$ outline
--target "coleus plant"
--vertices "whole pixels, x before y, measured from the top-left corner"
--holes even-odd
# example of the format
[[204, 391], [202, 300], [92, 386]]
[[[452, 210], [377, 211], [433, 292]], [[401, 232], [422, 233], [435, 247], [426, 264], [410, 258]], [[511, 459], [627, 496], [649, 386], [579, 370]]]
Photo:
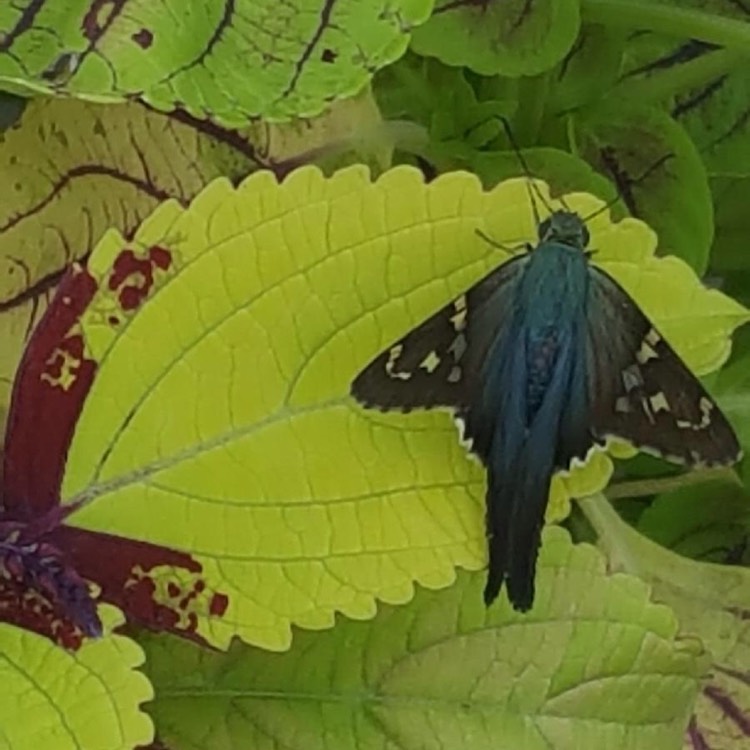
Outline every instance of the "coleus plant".
[[[741, 747], [748, 732], [747, 648], [750, 581], [742, 560], [744, 490], [721, 479], [710, 490], [679, 474], [655, 479], [640, 460], [618, 463], [613, 499], [628, 525], [601, 494], [614, 470], [608, 455], [597, 453], [586, 467], [554, 478], [548, 519], [569, 525], [545, 532], [535, 607], [524, 617], [502, 600], [487, 611], [481, 601], [484, 555], [482, 470], [467, 460], [446, 414], [381, 415], [365, 412], [348, 397], [349, 382], [372, 356], [508, 257], [477, 237], [476, 228], [503, 244], [533, 241], [536, 230], [525, 181], [502, 181], [521, 171], [494, 115], [508, 116], [531, 168], [586, 216], [614, 194], [658, 232], [632, 220], [615, 223], [603, 212], [591, 223], [595, 259], [623, 284], [698, 375], [717, 369], [729, 356], [730, 334], [749, 317], [743, 305], [697, 282], [707, 268], [736, 299], [747, 302], [742, 238], [746, 91], [734, 70], [748, 26], [740, 11], [713, 4], [602, 2], [578, 2], [367, 5], [364, 18], [342, 3], [210, 9], [217, 27], [186, 14], [188, 46], [175, 45], [171, 14], [123, 12], [124, 4], [94, 3], [83, 16], [42, 2], [3, 11], [0, 74], [6, 88], [74, 97], [31, 101], [0, 149], [9, 190], [3, 198], [8, 350], [25, 348], [17, 372], [10, 356], [5, 375], [15, 381], [5, 444], [0, 552], [3, 566], [0, 637], [6, 692], [0, 703], [0, 725], [10, 747], [134, 747], [154, 737], [140, 703], [152, 696], [159, 747], [285, 746], [298, 747], [440, 746], [507, 747]], [[745, 440], [746, 348], [740, 347], [711, 387]], [[337, 105], [319, 120], [285, 128], [267, 121], [319, 111], [327, 101], [355, 93], [380, 68], [370, 93]], [[327, 169], [365, 160], [380, 176], [358, 167], [336, 172], [293, 168], [314, 159]], [[285, 49], [273, 44], [280, 26], [299, 24], [299, 35]], [[128, 99], [137, 94], [145, 103], [109, 107], [75, 99]], [[682, 42], [657, 34], [628, 34], [636, 26], [702, 39]], [[27, 43], [50, 27], [62, 29], [50, 45]], [[28, 163], [43, 164], [52, 186], [28, 174]], [[211, 55], [195, 58], [188, 49], [204, 36]], [[668, 168], [640, 178], [667, 151]], [[654, 495], [646, 511], [624, 497]], [[731, 497], [734, 516], [712, 510]], [[238, 131], [255, 114], [268, 120]]]
[[[48, 596], [44, 631], [71, 647], [93, 627], [87, 601], [62, 585], [75, 575], [96, 583], [100, 599], [118, 605], [130, 621], [224, 648], [233, 635], [269, 649], [287, 648], [292, 623], [319, 629], [339, 610], [359, 619], [371, 613], [376, 598], [396, 603], [413, 597], [412, 580], [436, 588], [452, 581], [454, 566], [483, 568], [482, 473], [466, 459], [446, 415], [374, 415], [357, 407], [348, 396], [349, 383], [364, 361], [436, 304], [502, 261], [502, 254], [475, 235], [476, 225], [502, 243], [533, 236], [534, 221], [524, 180], [505, 181], [488, 194], [471, 174], [452, 174], [426, 185], [418, 171], [402, 166], [372, 182], [364, 169], [352, 168], [326, 178], [315, 168], [296, 171], [281, 184], [265, 172], [251, 177], [237, 189], [216, 181], [184, 210], [172, 201], [162, 205], [130, 239], [108, 232], [86, 264], [70, 269], [25, 350], [10, 411], [4, 480], [5, 513], [30, 549], [27, 559], [63, 561], [61, 585], [34, 585], [29, 608], [8, 609], [8, 621], [39, 630], [38, 594]], [[748, 317], [743, 308], [719, 292], [705, 290], [683, 261], [654, 257], [655, 237], [644, 225], [629, 219], [613, 225], [603, 212], [589, 224], [601, 264], [634, 293], [691, 364], [703, 371], [726, 357], [727, 333]], [[598, 460], [558, 480], [551, 513], [561, 518], [569, 496], [601, 490], [611, 473], [611, 462], [601, 453]], [[606, 632], [610, 616], [596, 599], [589, 606], [575, 583], [563, 599], [574, 620], [598, 619]], [[668, 665], [655, 658], [654, 668], [688, 675], [701, 664], [699, 650], [688, 659], [677, 641]], [[558, 589], [542, 576], [538, 614], [553, 631]], [[641, 598], [637, 607], [618, 615], [647, 638]], [[600, 205], [591, 196], [572, 194], [566, 202], [589, 215]], [[679, 727], [680, 714], [665, 712], [664, 736]], [[27, 449], [40, 433], [46, 435], [46, 453]], [[668, 642], [675, 634], [664, 622], [657, 630]], [[506, 602], [495, 617], [514, 618]], [[679, 291], [667, 300], [663, 290], [670, 285]]]

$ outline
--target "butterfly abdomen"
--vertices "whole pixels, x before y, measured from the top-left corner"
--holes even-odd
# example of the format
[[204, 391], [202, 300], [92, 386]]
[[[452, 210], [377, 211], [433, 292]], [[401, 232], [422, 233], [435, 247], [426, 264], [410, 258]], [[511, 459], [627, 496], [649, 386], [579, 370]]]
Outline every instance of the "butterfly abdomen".
[[[514, 305], [514, 320], [501, 350], [488, 360], [487, 367], [496, 371], [485, 373], [482, 398], [471, 403], [469, 424], [479, 425], [478, 434], [487, 435], [487, 422], [492, 421], [491, 440], [480, 441], [478, 446], [488, 470], [487, 510], [487, 530], [489, 545], [489, 572], [484, 600], [492, 602], [506, 582], [511, 603], [518, 609], [527, 610], [533, 601], [535, 564], [552, 475], [562, 454], [560, 444], [570, 425], [584, 424], [586, 415], [579, 420], [569, 413], [571, 406], [585, 413], [585, 379], [578, 376], [576, 361], [586, 340], [580, 336], [586, 313], [587, 265], [585, 256], [577, 249], [546, 242], [535, 250], [519, 284]], [[489, 414], [487, 404], [501, 404]]]

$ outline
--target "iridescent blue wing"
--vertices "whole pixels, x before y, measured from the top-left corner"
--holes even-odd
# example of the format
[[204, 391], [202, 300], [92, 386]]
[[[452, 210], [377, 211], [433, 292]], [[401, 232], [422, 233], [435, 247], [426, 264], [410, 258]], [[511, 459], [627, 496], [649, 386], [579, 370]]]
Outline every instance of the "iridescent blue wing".
[[491, 272], [472, 287], [383, 351], [362, 370], [352, 383], [351, 393], [362, 405], [388, 410], [410, 411], [415, 408], [449, 407], [459, 411], [468, 406], [479, 388], [482, 371], [487, 352], [509, 323], [515, 285], [529, 256], [523, 255], [512, 259]]
[[613, 436], [627, 440], [639, 448], [676, 462], [694, 466], [716, 466], [733, 464], [741, 457], [741, 450], [733, 428], [706, 390], [620, 285], [602, 270], [590, 265], [591, 280], [589, 287], [587, 359], [587, 384], [591, 407], [591, 427], [593, 435], [599, 438]]

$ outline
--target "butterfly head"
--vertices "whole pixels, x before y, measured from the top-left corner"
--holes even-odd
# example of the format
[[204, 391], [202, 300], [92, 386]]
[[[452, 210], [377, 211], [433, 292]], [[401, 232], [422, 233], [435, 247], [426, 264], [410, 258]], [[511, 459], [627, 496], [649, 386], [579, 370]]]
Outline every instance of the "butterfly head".
[[558, 210], [553, 213], [539, 225], [539, 236], [540, 242], [555, 242], [582, 250], [587, 247], [590, 237], [586, 224], [578, 214], [573, 212]]

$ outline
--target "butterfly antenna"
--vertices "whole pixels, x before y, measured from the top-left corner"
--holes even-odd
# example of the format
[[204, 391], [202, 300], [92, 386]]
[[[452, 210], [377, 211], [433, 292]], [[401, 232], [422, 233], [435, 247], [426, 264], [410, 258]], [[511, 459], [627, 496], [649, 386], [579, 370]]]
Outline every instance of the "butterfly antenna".
[[502, 124], [510, 144], [516, 155], [527, 178], [527, 191], [528, 191], [536, 226], [538, 227], [541, 222], [537, 205], [534, 199], [535, 194], [550, 214], [552, 210], [545, 198], [534, 181], [530, 168], [517, 143], [511, 129], [509, 121], [503, 115], [494, 115]]
[[631, 214], [634, 213], [632, 196], [630, 192], [632, 186], [641, 183], [670, 159], [674, 157], [674, 153], [670, 152], [662, 156], [651, 165], [638, 177], [629, 181], [618, 167], [610, 150], [602, 151], [602, 158], [615, 183], [616, 195], [601, 207], [582, 219], [586, 223], [600, 214], [612, 208], [617, 202], [622, 201]]

